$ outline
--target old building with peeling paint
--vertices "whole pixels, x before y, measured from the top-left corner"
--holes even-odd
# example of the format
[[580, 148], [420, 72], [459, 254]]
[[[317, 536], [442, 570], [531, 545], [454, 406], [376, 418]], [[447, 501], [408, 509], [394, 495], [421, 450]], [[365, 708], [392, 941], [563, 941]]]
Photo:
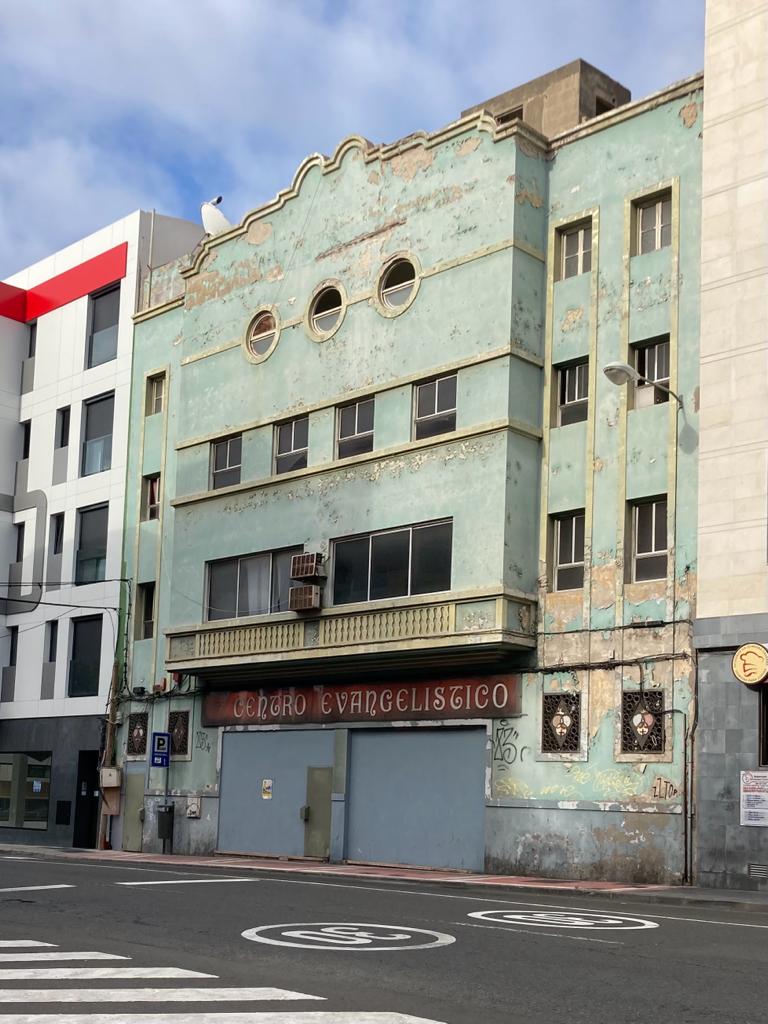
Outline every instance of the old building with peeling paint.
[[[158, 849], [158, 806], [172, 805], [175, 852], [221, 851], [427, 865], [544, 876], [667, 882], [686, 878], [691, 864], [690, 780], [696, 537], [699, 244], [702, 82], [699, 75], [635, 103], [618, 83], [580, 61], [474, 108], [433, 136], [417, 133], [384, 148], [351, 136], [330, 157], [310, 156], [285, 191], [182, 261], [155, 271], [135, 327], [125, 566], [134, 581], [127, 688], [121, 695], [119, 759], [124, 768], [122, 812], [111, 827], [114, 847]], [[149, 734], [171, 733], [170, 767], [156, 769], [148, 758]], [[628, 363], [640, 381], [619, 389], [601, 371], [610, 362]]]

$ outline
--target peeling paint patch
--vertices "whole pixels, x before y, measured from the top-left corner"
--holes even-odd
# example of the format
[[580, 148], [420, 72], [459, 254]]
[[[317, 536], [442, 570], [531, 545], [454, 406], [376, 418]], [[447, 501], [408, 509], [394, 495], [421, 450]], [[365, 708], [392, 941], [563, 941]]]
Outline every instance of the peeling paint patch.
[[390, 164], [393, 174], [406, 182], [410, 182], [420, 170], [425, 170], [432, 166], [435, 152], [420, 146], [392, 158]]
[[529, 203], [533, 207], [537, 209], [541, 208], [543, 204], [543, 198], [536, 192], [532, 189], [522, 188], [516, 193], [516, 200], [517, 204], [522, 205]]
[[265, 279], [269, 282], [275, 282], [283, 279], [284, 273], [279, 263], [266, 274]]
[[380, 182], [381, 178], [380, 174], [377, 171], [373, 170], [368, 174], [368, 182], [372, 184], [377, 184]]
[[695, 124], [698, 117], [699, 108], [697, 102], [693, 101], [680, 108], [679, 115], [685, 128], [690, 128]]
[[315, 259], [319, 261], [329, 257], [334, 256], [352, 247], [356, 246], [372, 239], [388, 233], [392, 231], [397, 227], [402, 226], [407, 222], [403, 219], [398, 219], [389, 222], [371, 231], [360, 234], [349, 240], [332, 247], [318, 254]]
[[243, 261], [233, 265], [226, 273], [215, 271], [201, 272], [189, 282], [186, 293], [185, 304], [187, 308], [193, 308], [201, 305], [210, 300], [219, 299], [242, 287], [256, 283], [261, 280], [262, 276], [257, 267], [251, 261]]
[[263, 221], [256, 221], [249, 226], [245, 236], [245, 241], [253, 245], [260, 245], [271, 237], [273, 231], [271, 223]]
[[458, 146], [456, 151], [458, 156], [463, 157], [471, 154], [479, 147], [481, 140], [479, 137], [475, 137], [467, 139]]
[[573, 331], [581, 323], [583, 316], [583, 307], [569, 307], [566, 311], [561, 323], [561, 328], [562, 332], [566, 332]]

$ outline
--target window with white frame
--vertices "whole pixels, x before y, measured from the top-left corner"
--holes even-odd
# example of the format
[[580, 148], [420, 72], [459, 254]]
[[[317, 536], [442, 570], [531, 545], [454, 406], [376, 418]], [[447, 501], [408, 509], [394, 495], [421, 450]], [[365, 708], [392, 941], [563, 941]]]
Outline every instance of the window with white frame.
[[649, 200], [643, 200], [636, 203], [636, 254], [643, 254], [661, 249], [671, 244], [671, 223], [672, 205], [671, 192], [668, 191]]
[[302, 546], [270, 552], [265, 552], [210, 562], [207, 565], [207, 617], [208, 621], [288, 611], [291, 562], [293, 556], [302, 552]]
[[416, 440], [456, 430], [457, 374], [452, 374], [415, 386], [415, 410], [414, 433]]
[[666, 578], [668, 557], [667, 540], [667, 497], [660, 497], [650, 500], [636, 503], [632, 505], [633, 580], [638, 581], [662, 579]]
[[334, 605], [343, 604], [450, 590], [452, 554], [452, 519], [439, 522], [405, 527], [337, 540], [333, 545], [334, 577]]
[[588, 402], [589, 368], [587, 360], [557, 368], [558, 384], [558, 396], [557, 419], [556, 425], [563, 426], [579, 422], [586, 421], [588, 414]]
[[155, 520], [159, 518], [160, 510], [160, 474], [152, 474], [144, 477], [142, 483], [142, 498], [141, 517], [143, 521]]
[[372, 451], [374, 436], [374, 412], [375, 402], [373, 397], [337, 408], [337, 454], [339, 458], [345, 458]]
[[145, 407], [145, 415], [150, 416], [162, 412], [165, 394], [165, 389], [166, 377], [164, 372], [147, 378], [147, 387]]
[[[653, 404], [661, 404], [669, 401], [669, 389], [670, 371], [670, 343], [668, 334], [647, 341], [641, 342], [634, 346], [635, 364], [638, 374], [645, 379], [636, 383], [635, 407], [642, 407]], [[660, 383], [664, 388], [657, 387]]]
[[561, 229], [560, 234], [560, 249], [561, 253], [560, 272], [560, 279], [566, 279], [591, 271], [592, 228], [591, 220], [582, 224]]
[[306, 468], [308, 460], [308, 416], [301, 416], [286, 423], [278, 424], [275, 429], [275, 473], [280, 474]]
[[238, 434], [226, 439], [211, 444], [211, 484], [213, 489], [240, 484], [241, 476], [242, 444], [242, 435]]
[[584, 510], [569, 512], [557, 516], [554, 521], [554, 567], [553, 582], [554, 590], [561, 591], [582, 588], [584, 573], [584, 542], [585, 520]]

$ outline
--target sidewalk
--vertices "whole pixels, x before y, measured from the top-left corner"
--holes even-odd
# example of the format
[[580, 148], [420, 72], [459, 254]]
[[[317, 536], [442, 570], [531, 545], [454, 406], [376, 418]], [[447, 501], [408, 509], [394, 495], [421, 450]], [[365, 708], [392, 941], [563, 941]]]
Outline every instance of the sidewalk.
[[54, 847], [0, 843], [1, 854], [60, 860], [85, 860], [162, 865], [168, 867], [225, 868], [239, 872], [253, 871], [258, 873], [330, 880], [365, 882], [397, 882], [432, 886], [482, 889], [495, 892], [561, 893], [682, 906], [703, 906], [740, 909], [756, 912], [768, 912], [768, 891], [757, 891], [704, 888], [693, 886], [662, 886], [603, 881], [579, 881], [507, 875], [477, 874], [466, 872], [379, 865], [334, 864], [307, 860], [272, 859], [234, 855], [196, 856], [133, 853], [121, 851], [76, 850]]

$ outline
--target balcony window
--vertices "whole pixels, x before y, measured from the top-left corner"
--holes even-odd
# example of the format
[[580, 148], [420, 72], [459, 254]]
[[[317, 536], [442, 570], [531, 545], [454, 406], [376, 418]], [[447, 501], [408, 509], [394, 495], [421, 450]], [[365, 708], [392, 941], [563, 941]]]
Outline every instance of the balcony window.
[[580, 225], [560, 230], [560, 250], [561, 254], [560, 271], [560, 279], [562, 280], [586, 273], [591, 270], [591, 221]]
[[637, 254], [643, 254], [661, 249], [671, 244], [671, 219], [672, 205], [671, 192], [668, 191], [650, 200], [639, 202], [635, 205], [636, 223], [636, 237], [635, 242]]
[[164, 402], [166, 377], [164, 373], [161, 373], [148, 378], [147, 383], [147, 389], [145, 403], [145, 415], [150, 416], [162, 412]]
[[108, 505], [101, 505], [78, 511], [78, 545], [76, 555], [75, 584], [80, 585], [104, 581], [105, 577], [108, 524]]
[[558, 385], [558, 397], [557, 426], [563, 426], [587, 420], [588, 414], [588, 401], [589, 369], [587, 360], [557, 369]]
[[208, 584], [207, 617], [208, 621], [288, 611], [288, 592], [290, 585], [291, 556], [303, 552], [301, 547], [232, 558], [208, 563]]
[[72, 653], [69, 667], [68, 690], [68, 697], [97, 696], [99, 688], [99, 676], [101, 657], [102, 616], [72, 618]]
[[103, 364], [116, 358], [119, 314], [120, 289], [119, 285], [90, 298], [90, 326], [87, 349], [87, 359], [86, 368], [90, 368]]
[[414, 435], [417, 440], [456, 430], [456, 412], [457, 376], [453, 374], [415, 386], [415, 412]]
[[450, 590], [452, 551], [452, 520], [400, 528], [347, 539], [337, 540], [334, 544], [334, 605], [445, 591]]
[[369, 452], [373, 449], [374, 431], [374, 398], [370, 398], [341, 407], [337, 411], [337, 427], [338, 431], [337, 446], [337, 453], [339, 458], [345, 458]]
[[308, 459], [308, 416], [303, 416], [276, 426], [275, 443], [276, 452], [275, 457], [275, 473], [280, 474], [306, 468]]
[[109, 470], [111, 466], [112, 442], [114, 410], [114, 394], [111, 394], [84, 402], [84, 417], [81, 476], [86, 476]]
[[663, 497], [632, 505], [633, 527], [632, 531], [633, 547], [633, 581], [666, 579], [668, 558], [667, 541], [667, 498]]
[[669, 389], [670, 371], [670, 352], [669, 335], [665, 335], [637, 344], [634, 348], [635, 364], [637, 371], [646, 380], [637, 382], [635, 390], [635, 406], [639, 408], [654, 404], [661, 404], [669, 402], [669, 392], [654, 385], [660, 384]]
[[577, 589], [583, 587], [584, 565], [584, 539], [585, 519], [583, 511], [562, 514], [555, 519], [555, 532], [554, 543], [555, 557], [554, 590], [559, 591]]
[[214, 442], [211, 446], [211, 487], [215, 489], [240, 484], [241, 476], [242, 444], [242, 435], [238, 434], [222, 441]]
[[144, 521], [155, 520], [159, 519], [160, 511], [160, 478], [159, 474], [144, 476], [142, 483], [142, 495], [141, 518]]

